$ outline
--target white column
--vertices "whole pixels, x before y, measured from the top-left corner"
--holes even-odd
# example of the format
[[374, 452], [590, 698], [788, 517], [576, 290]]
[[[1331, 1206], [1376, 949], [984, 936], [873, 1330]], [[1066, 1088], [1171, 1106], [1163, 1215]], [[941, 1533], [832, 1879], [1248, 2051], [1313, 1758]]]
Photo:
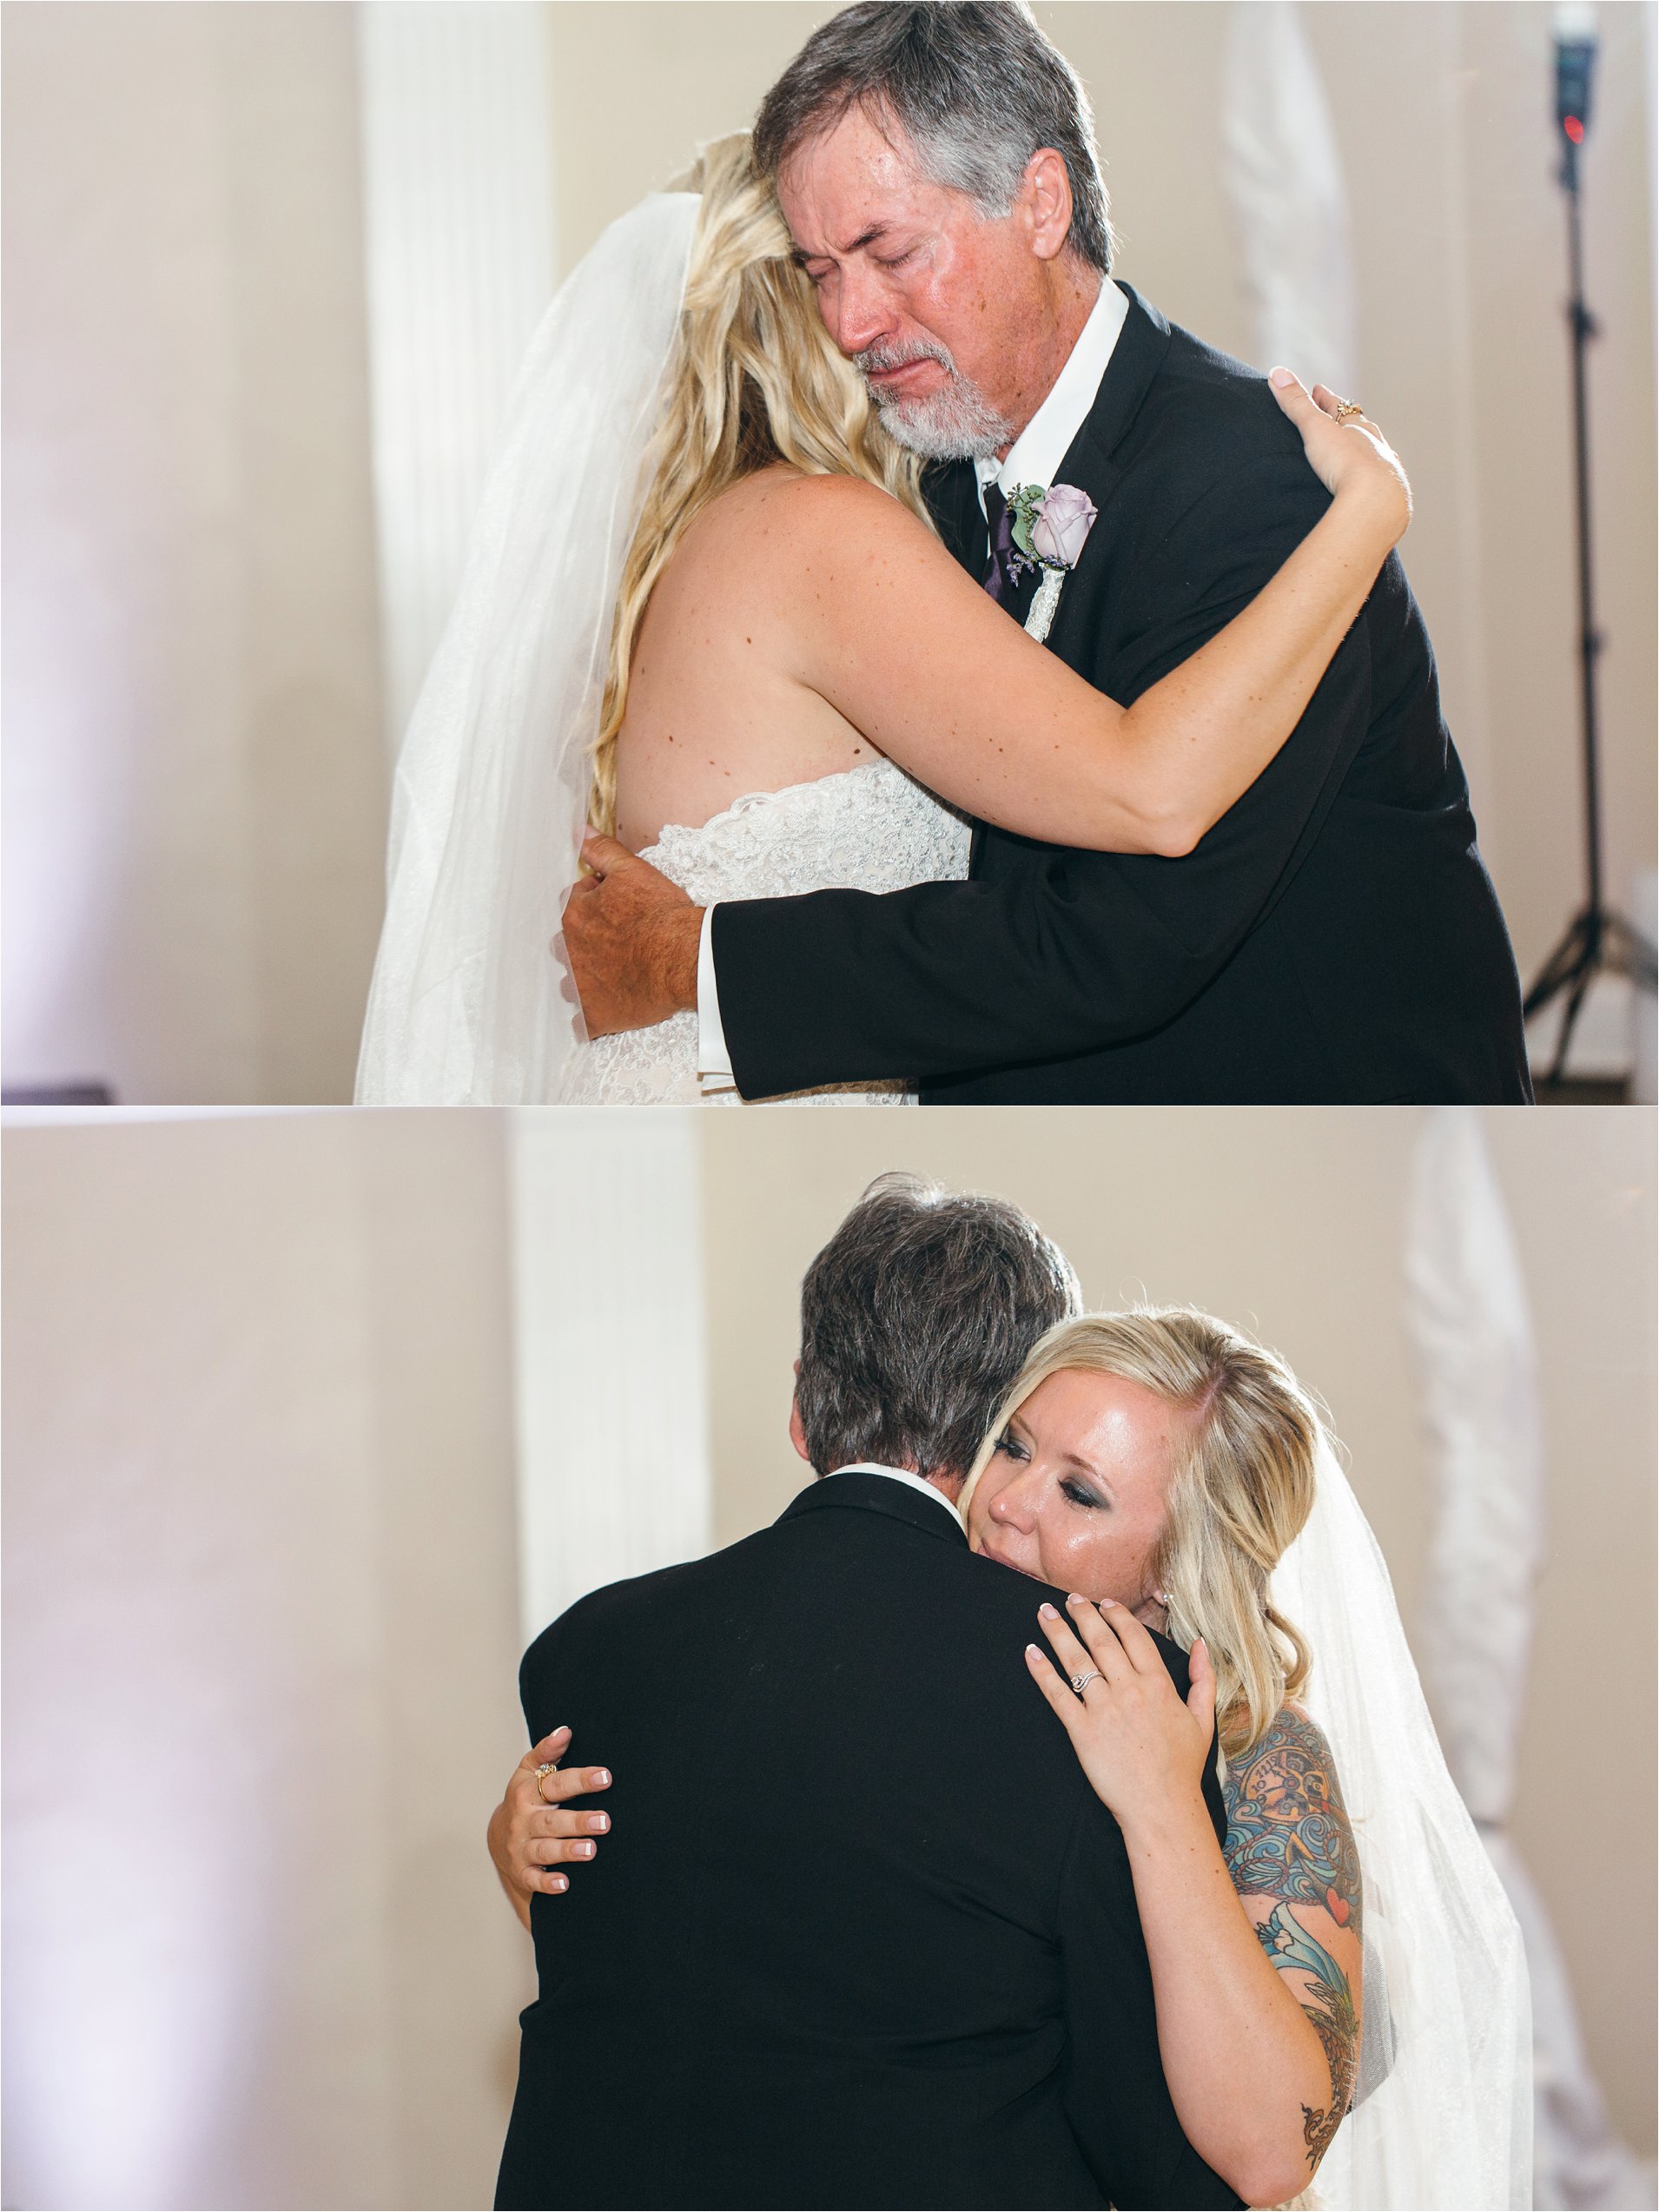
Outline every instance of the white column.
[[703, 1555], [711, 1543], [711, 1514], [698, 1159], [691, 1112], [522, 1108], [512, 1116], [512, 1192], [519, 1450], [519, 1588], [525, 1642], [585, 1593], [607, 1583]]
[[450, 607], [498, 428], [529, 339], [552, 294], [554, 270], [553, 193], [543, 8], [520, 0], [373, 0], [358, 10], [363, 129], [371, 396], [387, 726], [395, 752]]

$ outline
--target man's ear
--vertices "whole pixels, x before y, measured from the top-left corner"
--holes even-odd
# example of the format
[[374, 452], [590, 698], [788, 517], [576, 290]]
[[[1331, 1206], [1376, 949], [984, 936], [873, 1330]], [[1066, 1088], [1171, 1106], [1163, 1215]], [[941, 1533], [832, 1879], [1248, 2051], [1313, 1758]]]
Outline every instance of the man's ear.
[[[790, 1440], [798, 1455], [810, 1464], [810, 1454], [805, 1436], [797, 1397], [792, 1395], [789, 1427]], [[795, 1364], [795, 1372], [798, 1378], [800, 1364], [798, 1359]]]
[[1018, 200], [1026, 217], [1032, 249], [1039, 260], [1052, 261], [1059, 256], [1067, 242], [1073, 212], [1072, 191], [1063, 157], [1054, 149], [1038, 149], [1028, 164]]

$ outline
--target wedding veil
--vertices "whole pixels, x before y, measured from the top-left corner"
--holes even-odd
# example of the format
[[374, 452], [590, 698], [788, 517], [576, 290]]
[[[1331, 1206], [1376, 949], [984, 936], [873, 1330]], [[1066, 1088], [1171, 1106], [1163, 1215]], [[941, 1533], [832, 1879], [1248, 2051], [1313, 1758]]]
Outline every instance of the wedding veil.
[[643, 471], [675, 341], [700, 201], [693, 193], [652, 195], [608, 228], [558, 292], [531, 346], [469, 545], [458, 598], [413, 713], [397, 765], [393, 796], [386, 917], [367, 1008], [355, 1095], [361, 1104], [544, 1103], [557, 1099], [566, 1066], [585, 1040], [576, 1000], [550, 948], [576, 875], [616, 597], [644, 491]]
[[1520, 1926], [1444, 1760], [1407, 1643], [1382, 1553], [1329, 1443], [1321, 1443], [1313, 1513], [1272, 1577], [1273, 1602], [1307, 1634], [1314, 1664], [1302, 1702], [1328, 1737], [1357, 1840], [1364, 1883], [1364, 2029], [1355, 2104], [1327, 2152], [1313, 2186], [1319, 2200], [1334, 2209], [1530, 2208], [1531, 2202], [1531, 2044], [1529, 1985]]

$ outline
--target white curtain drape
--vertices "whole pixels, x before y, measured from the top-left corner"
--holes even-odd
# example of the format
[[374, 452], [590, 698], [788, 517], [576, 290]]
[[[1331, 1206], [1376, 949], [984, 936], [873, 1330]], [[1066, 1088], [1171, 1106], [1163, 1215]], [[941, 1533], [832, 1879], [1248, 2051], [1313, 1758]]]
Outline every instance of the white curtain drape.
[[1234, 0], [1223, 81], [1223, 184], [1238, 227], [1241, 280], [1250, 303], [1256, 366], [1290, 366], [1309, 384], [1319, 379], [1349, 397], [1358, 389], [1354, 278], [1346, 194], [1334, 125], [1318, 69], [1293, 0]]
[[1427, 1117], [1417, 1150], [1407, 1212], [1406, 1319], [1417, 1358], [1431, 1465], [1434, 1519], [1418, 1639], [1424, 1677], [1451, 1773], [1478, 1825], [1524, 1932], [1532, 1993], [1536, 2077], [1534, 2203], [1539, 2208], [1651, 2207], [1656, 2202], [1654, 2170], [1616, 2136], [1590, 2069], [1563, 1960], [1546, 1910], [1505, 1830], [1513, 1799], [1531, 1635], [1533, 1586], [1543, 1552], [1545, 1449], [1533, 1335], [1521, 1264], [1477, 1113], [1444, 1107]]
[[519, 1441], [519, 1586], [525, 1641], [589, 1590], [705, 1553], [711, 1530], [699, 1167], [692, 1115], [642, 1110], [522, 1109], [512, 1115], [512, 1196]]

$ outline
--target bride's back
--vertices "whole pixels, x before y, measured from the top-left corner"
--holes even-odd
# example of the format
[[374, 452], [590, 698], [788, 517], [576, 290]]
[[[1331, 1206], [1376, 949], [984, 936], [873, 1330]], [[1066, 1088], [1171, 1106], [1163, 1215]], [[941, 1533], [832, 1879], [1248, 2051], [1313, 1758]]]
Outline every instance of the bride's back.
[[[778, 790], [843, 772], [880, 757], [865, 736], [792, 671], [790, 597], [812, 588], [811, 552], [825, 490], [835, 499], [834, 479], [811, 478], [780, 462], [730, 485], [696, 517], [657, 579], [636, 638], [625, 715], [616, 738], [617, 835], [636, 851], [655, 843], [665, 823], [698, 827], [747, 793]], [[867, 485], [869, 520], [877, 525], [887, 496]]]

